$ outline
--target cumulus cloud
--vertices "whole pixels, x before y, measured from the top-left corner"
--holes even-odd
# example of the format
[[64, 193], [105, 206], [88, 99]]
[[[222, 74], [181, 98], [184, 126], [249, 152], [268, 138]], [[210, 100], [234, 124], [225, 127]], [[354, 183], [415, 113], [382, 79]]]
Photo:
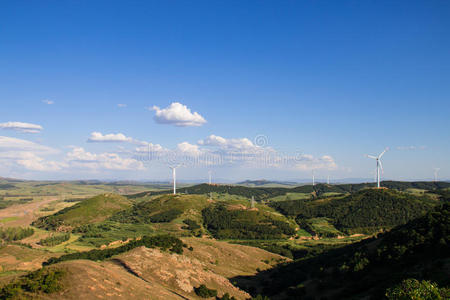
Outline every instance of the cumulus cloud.
[[200, 150], [198, 145], [194, 145], [187, 142], [184, 142], [177, 145], [177, 150], [182, 153], [190, 155], [198, 155], [202, 154], [202, 151]]
[[337, 169], [337, 164], [331, 156], [327, 155], [317, 157], [310, 154], [296, 153], [286, 153], [278, 151], [270, 147], [257, 145], [248, 138], [226, 138], [216, 135], [211, 135], [203, 139], [198, 141], [197, 144], [192, 144], [186, 141], [178, 144], [175, 149], [167, 149], [158, 144], [155, 145], [150, 143], [148, 145], [136, 148], [135, 157], [140, 161], [145, 161], [146, 163], [157, 162], [164, 164], [179, 164], [190, 165], [194, 167], [224, 166], [228, 166], [252, 168], [280, 168], [302, 170], [324, 169], [331, 170]]
[[133, 138], [125, 136], [124, 134], [120, 133], [107, 134], [103, 135], [102, 133], [98, 132], [92, 132], [90, 138], [89, 136], [88, 142], [130, 142], [128, 143], [135, 142]]
[[141, 170], [145, 169], [142, 162], [136, 160], [132, 158], [122, 158], [119, 154], [115, 153], [102, 153], [98, 154], [85, 151], [85, 149], [81, 147], [77, 147], [72, 149], [66, 156], [66, 160], [72, 165], [76, 167], [80, 167], [94, 169], [121, 170]]
[[259, 147], [253, 144], [253, 142], [247, 138], [237, 138], [227, 139], [220, 136], [215, 135], [211, 135], [206, 138], [197, 142], [200, 145], [217, 147], [224, 150], [241, 150], [258, 149]]
[[42, 157], [48, 155], [57, 154], [59, 151], [50, 147], [42, 145], [26, 140], [8, 137], [0, 136], [0, 160], [1, 164], [4, 164], [20, 166], [28, 170], [35, 171], [58, 171], [65, 167], [65, 163], [62, 163], [54, 161], [49, 161]]
[[137, 147], [135, 150], [135, 151], [140, 153], [149, 152], [163, 152], [168, 150], [164, 148], [159, 144], [155, 144], [146, 142], [143, 142], [142, 146]]
[[48, 99], [44, 99], [43, 101], [42, 99], [42, 102], [48, 105], [50, 105], [54, 104], [54, 101]]
[[39, 133], [44, 128], [40, 125], [35, 124], [20, 122], [8, 122], [4, 123], [0, 123], [0, 128], [18, 131], [28, 133]]
[[193, 126], [201, 126], [207, 122], [200, 114], [196, 112], [192, 113], [190, 109], [185, 105], [178, 102], [171, 103], [167, 108], [161, 109], [157, 106], [153, 106], [150, 110], [154, 110], [155, 112], [154, 120], [158, 123], [163, 124], [168, 124], [182, 127]]
[[17, 160], [17, 164], [18, 164], [24, 167], [29, 170], [34, 171], [59, 171], [63, 169], [65, 167], [67, 167], [67, 164], [63, 162], [52, 161], [48, 161], [41, 157], [31, 152], [26, 152], [24, 153], [23, 153], [22, 157]]
[[300, 155], [296, 160], [294, 167], [297, 169], [305, 171], [319, 169], [331, 170], [335, 170], [337, 169], [337, 165], [333, 158], [332, 157], [328, 155], [324, 155], [320, 157], [315, 157], [311, 155], [305, 154], [304, 155]]
[[127, 104], [117, 104], [117, 107], [122, 108], [128, 107], [127, 106]]

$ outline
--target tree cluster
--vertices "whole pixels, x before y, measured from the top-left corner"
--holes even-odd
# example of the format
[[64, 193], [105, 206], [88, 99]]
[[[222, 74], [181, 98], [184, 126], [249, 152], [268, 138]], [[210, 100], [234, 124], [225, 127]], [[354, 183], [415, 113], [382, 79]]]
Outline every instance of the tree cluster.
[[110, 248], [102, 250], [95, 249], [90, 251], [67, 254], [59, 257], [54, 257], [50, 258], [47, 262], [44, 262], [44, 265], [48, 265], [64, 261], [70, 260], [85, 259], [97, 261], [98, 260], [104, 260], [116, 255], [129, 251], [137, 247], [144, 246], [148, 248], [159, 248], [164, 251], [168, 251], [172, 253], [183, 254], [183, 242], [179, 239], [175, 237], [168, 235], [159, 235], [157, 236], [145, 236], [138, 240], [133, 240], [122, 246], [115, 248]]

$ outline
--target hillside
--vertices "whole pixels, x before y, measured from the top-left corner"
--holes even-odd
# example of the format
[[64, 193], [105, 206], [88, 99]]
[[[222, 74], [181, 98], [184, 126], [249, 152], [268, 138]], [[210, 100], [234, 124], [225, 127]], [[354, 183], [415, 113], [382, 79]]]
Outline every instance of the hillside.
[[[131, 297], [138, 299], [201, 299], [194, 293], [194, 288], [204, 284], [209, 288], [217, 290], [219, 297], [226, 293], [238, 299], [247, 299], [249, 295], [231, 284], [227, 278], [239, 275], [254, 275], [259, 269], [266, 270], [284, 258], [256, 248], [194, 238], [187, 238], [182, 241], [191, 246], [191, 251], [185, 248], [182, 254], [171, 253], [162, 250], [139, 247], [100, 262], [80, 259], [60, 262], [44, 268], [63, 271], [63, 277], [58, 281], [62, 286], [58, 291], [47, 293], [41, 293], [44, 299], [96, 299], [104, 297], [111, 299], [127, 299]], [[38, 294], [27, 292], [28, 297], [33, 297]]]
[[49, 230], [68, 231], [79, 226], [91, 223], [104, 221], [118, 211], [126, 209], [132, 205], [131, 201], [122, 196], [113, 194], [102, 194], [80, 202], [70, 207], [63, 209], [52, 215], [43, 217], [41, 217], [32, 224], [37, 227]]
[[439, 200], [426, 196], [415, 196], [411, 194], [390, 190], [367, 189], [345, 196], [341, 196], [315, 200], [298, 200], [274, 202], [269, 205], [284, 214], [288, 216], [296, 217], [297, 223], [303, 227], [308, 225], [309, 219], [323, 217], [330, 219], [331, 223], [339, 230], [348, 233], [377, 231], [381, 228], [389, 228], [403, 224], [430, 211], [435, 205], [439, 204]]
[[259, 274], [254, 277], [240, 277], [233, 279], [239, 281], [239, 286], [269, 295], [273, 299], [299, 299], [303, 297], [325, 297], [329, 299], [383, 299], [386, 289], [407, 278], [430, 280], [442, 287], [449, 286], [450, 282], [450, 204], [445, 204], [422, 217], [415, 219], [376, 238], [367, 240], [342, 248], [330, 251], [311, 259], [299, 260]]
[[167, 223], [181, 216], [197, 218], [201, 217], [199, 213], [202, 209], [208, 205], [208, 198], [204, 196], [194, 195], [169, 195], [163, 195], [152, 198], [143, 198], [137, 203], [128, 209], [116, 213], [109, 219], [112, 221], [116, 221], [122, 223], [132, 223], [136, 224], [145, 223]]
[[256, 210], [238, 209], [234, 209], [222, 204], [207, 207], [202, 212], [204, 225], [215, 238], [222, 239], [277, 239], [290, 237], [295, 234], [295, 230], [286, 219], [267, 212]]

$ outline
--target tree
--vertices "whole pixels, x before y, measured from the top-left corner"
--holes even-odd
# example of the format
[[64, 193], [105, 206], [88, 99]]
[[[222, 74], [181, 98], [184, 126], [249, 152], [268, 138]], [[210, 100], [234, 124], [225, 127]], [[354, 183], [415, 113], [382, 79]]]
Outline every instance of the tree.
[[387, 290], [386, 295], [389, 300], [441, 300], [450, 298], [450, 290], [445, 288], [440, 288], [434, 283], [425, 280], [419, 281], [415, 279], [406, 279], [396, 286]]

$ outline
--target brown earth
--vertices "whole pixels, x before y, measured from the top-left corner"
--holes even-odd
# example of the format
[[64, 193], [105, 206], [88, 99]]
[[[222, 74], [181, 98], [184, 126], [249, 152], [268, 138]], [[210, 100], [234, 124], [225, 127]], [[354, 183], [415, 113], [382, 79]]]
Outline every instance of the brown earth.
[[238, 299], [248, 299], [250, 295], [234, 286], [228, 279], [236, 276], [256, 274], [260, 270], [267, 269], [286, 258], [257, 248], [198, 238], [184, 238], [183, 241], [194, 249], [191, 251], [185, 248], [183, 255], [173, 254], [155, 249], [140, 247], [102, 262], [83, 260], [68, 261], [56, 264], [49, 267], [67, 270], [63, 283], [65, 288], [61, 292], [33, 297], [45, 299], [136, 299], [201, 299], [194, 293], [194, 287], [204, 284], [209, 288], [216, 289], [219, 296], [228, 293]]

